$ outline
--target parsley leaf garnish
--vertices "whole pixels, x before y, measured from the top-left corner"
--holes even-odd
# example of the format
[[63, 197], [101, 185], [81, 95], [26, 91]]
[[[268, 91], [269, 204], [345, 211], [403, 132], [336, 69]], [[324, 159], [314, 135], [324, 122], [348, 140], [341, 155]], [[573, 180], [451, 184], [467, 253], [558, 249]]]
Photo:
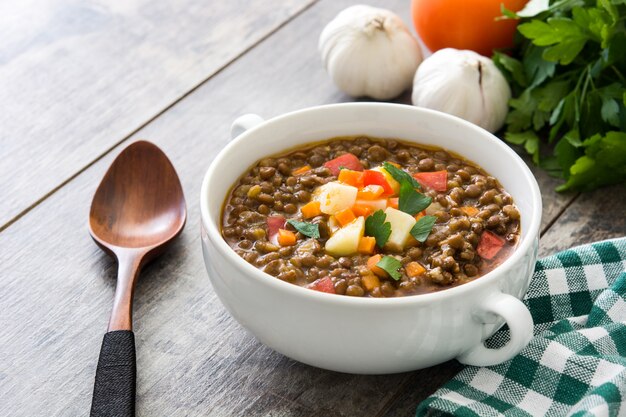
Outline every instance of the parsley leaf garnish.
[[308, 237], [319, 239], [320, 237], [319, 228], [318, 224], [309, 223], [307, 222], [303, 222], [291, 219], [286, 222], [291, 224], [297, 231]]
[[403, 170], [398, 168], [392, 164], [388, 162], [384, 162], [383, 165], [384, 169], [397, 181], [400, 183], [407, 182], [411, 184], [414, 188], [421, 189], [421, 185], [410, 174]]
[[413, 188], [412, 184], [406, 181], [401, 182], [399, 197], [398, 209], [411, 215], [415, 215], [425, 209], [431, 204], [432, 200], [431, 198], [418, 192]]
[[376, 243], [381, 249], [388, 240], [391, 234], [391, 225], [389, 222], [385, 222], [386, 218], [386, 214], [382, 210], [378, 210], [366, 218], [365, 223], [365, 235], [372, 236], [376, 239]]
[[418, 241], [423, 243], [428, 237], [431, 232], [434, 225], [437, 219], [437, 217], [431, 215], [427, 215], [420, 218], [413, 227], [410, 232], [413, 237]]
[[402, 267], [402, 263], [394, 257], [388, 256], [383, 256], [382, 258], [376, 265], [387, 272], [395, 281], [400, 280], [402, 274], [398, 270]]
[[626, 3], [622, 1], [602, 1], [593, 2], [546, 1], [545, 6], [530, 13], [520, 12], [515, 16], [522, 18], [518, 27], [519, 43], [510, 56], [497, 52], [492, 59], [508, 80], [513, 94], [509, 102], [510, 111], [506, 119], [505, 140], [524, 149], [533, 156], [534, 163], [547, 170], [549, 174], [564, 180], [556, 191], [575, 190], [588, 191], [605, 185], [624, 182], [626, 178], [626, 93], [624, 49], [626, 42], [626, 27], [623, 23], [626, 12]]

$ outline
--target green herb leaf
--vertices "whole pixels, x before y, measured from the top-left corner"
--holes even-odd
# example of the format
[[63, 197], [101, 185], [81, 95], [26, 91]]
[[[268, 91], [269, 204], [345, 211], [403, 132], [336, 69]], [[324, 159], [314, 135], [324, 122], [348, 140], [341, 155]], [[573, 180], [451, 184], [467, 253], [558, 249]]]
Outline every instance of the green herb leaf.
[[385, 222], [386, 218], [386, 214], [382, 210], [378, 210], [366, 218], [365, 223], [365, 234], [373, 237], [376, 239], [376, 243], [381, 249], [389, 239], [391, 232], [391, 225], [389, 222]]
[[402, 263], [394, 257], [388, 256], [383, 256], [382, 258], [376, 265], [387, 272], [395, 281], [400, 280], [402, 275], [398, 270], [402, 267]]
[[383, 165], [384, 169], [399, 183], [406, 182], [410, 183], [414, 188], [421, 189], [421, 185], [408, 173], [404, 170], [400, 169], [388, 162], [384, 162]]
[[409, 182], [401, 182], [398, 205], [398, 209], [411, 215], [415, 215], [428, 207], [433, 200], [429, 197], [416, 191]]
[[291, 219], [286, 222], [291, 224], [297, 231], [308, 237], [314, 238], [318, 239], [319, 237], [320, 239], [319, 226], [320, 225], [311, 223], [298, 221]]
[[423, 243], [428, 237], [431, 232], [434, 225], [437, 219], [437, 217], [431, 215], [427, 215], [420, 218], [413, 227], [410, 232], [413, 237], [418, 241]]

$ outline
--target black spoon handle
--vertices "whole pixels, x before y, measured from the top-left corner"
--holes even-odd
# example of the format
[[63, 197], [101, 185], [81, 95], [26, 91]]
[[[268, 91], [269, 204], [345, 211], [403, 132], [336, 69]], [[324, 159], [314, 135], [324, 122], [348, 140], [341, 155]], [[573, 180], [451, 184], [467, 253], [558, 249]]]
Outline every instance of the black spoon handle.
[[105, 333], [97, 366], [90, 416], [95, 417], [135, 417], [136, 368], [135, 344], [133, 332], [128, 330], [119, 330]]

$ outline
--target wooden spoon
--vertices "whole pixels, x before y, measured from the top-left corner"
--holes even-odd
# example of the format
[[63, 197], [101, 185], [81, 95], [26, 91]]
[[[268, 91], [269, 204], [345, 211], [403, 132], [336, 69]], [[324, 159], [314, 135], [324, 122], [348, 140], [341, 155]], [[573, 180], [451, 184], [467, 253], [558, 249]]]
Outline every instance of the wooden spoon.
[[182, 231], [186, 220], [186, 206], [180, 181], [169, 159], [158, 147], [148, 141], [138, 141], [125, 148], [111, 165], [95, 193], [90, 210], [89, 228], [91, 236], [102, 249], [118, 260], [118, 274], [114, 302], [107, 332], [104, 336], [96, 373], [91, 410], [91, 417], [115, 416], [120, 417], [135, 416], [135, 379], [136, 373], [134, 335], [132, 331], [132, 305], [135, 282], [143, 265], [162, 253], [168, 243]]

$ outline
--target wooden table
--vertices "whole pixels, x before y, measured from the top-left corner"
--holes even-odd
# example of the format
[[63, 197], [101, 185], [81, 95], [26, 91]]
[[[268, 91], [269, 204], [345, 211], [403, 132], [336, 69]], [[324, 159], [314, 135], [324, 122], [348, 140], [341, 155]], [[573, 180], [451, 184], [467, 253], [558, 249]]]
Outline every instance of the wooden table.
[[[96, 362], [113, 295], [116, 266], [89, 238], [86, 225], [90, 199], [107, 167], [124, 146], [141, 137], [155, 142], [170, 156], [180, 175], [188, 201], [189, 222], [174, 248], [144, 271], [136, 292], [135, 327], [138, 350], [138, 416], [239, 415], [349, 416], [354, 415], [413, 415], [415, 406], [461, 368], [455, 361], [417, 372], [384, 376], [356, 376], [320, 370], [293, 361], [261, 345], [229, 316], [214, 294], [204, 268], [199, 241], [199, 188], [205, 169], [229, 138], [229, 125], [236, 116], [254, 111], [267, 118], [308, 106], [352, 100], [335, 89], [320, 62], [316, 41], [324, 24], [353, 0], [283, 0], [272, 2], [205, 2], [189, 0], [128, 0], [123, 2], [52, 0], [41, 5], [31, 1], [10, 2], [0, 7], [0, 104], [0, 196], [0, 416], [84, 416], [89, 409]], [[622, 185], [583, 194], [555, 194], [556, 180], [533, 168], [542, 189], [544, 205], [540, 257], [582, 243], [624, 235], [626, 196]], [[374, 1], [394, 10], [409, 22], [407, 0]]]

